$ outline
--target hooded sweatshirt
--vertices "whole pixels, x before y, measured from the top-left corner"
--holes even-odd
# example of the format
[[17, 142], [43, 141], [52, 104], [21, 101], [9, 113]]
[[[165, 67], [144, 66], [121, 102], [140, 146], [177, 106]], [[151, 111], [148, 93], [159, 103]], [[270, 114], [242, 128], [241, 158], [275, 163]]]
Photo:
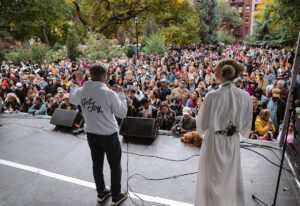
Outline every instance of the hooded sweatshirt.
[[101, 135], [110, 135], [118, 131], [118, 125], [115, 117], [124, 118], [127, 113], [127, 106], [126, 97], [123, 92], [117, 93], [107, 87], [104, 83], [97, 81], [88, 81], [84, 83], [82, 89], [77, 85], [72, 85], [70, 93], [70, 100], [72, 104], [80, 105], [82, 110], [83, 116], [86, 124], [85, 127], [85, 132], [89, 133]]

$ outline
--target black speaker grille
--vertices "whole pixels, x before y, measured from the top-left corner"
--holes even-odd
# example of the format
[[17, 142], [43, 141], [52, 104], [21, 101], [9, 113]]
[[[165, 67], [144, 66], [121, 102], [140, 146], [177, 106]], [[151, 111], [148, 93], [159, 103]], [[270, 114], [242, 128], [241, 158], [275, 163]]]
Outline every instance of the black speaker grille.
[[144, 138], [155, 138], [157, 130], [156, 123], [155, 119], [151, 118], [141, 118], [131, 117], [127, 117], [122, 120], [120, 131], [120, 134], [123, 136], [141, 137]]
[[52, 124], [60, 126], [73, 127], [75, 122], [77, 118], [77, 116], [79, 112], [76, 110], [71, 110], [59, 109], [59, 108], [55, 110], [51, 119], [50, 122]]

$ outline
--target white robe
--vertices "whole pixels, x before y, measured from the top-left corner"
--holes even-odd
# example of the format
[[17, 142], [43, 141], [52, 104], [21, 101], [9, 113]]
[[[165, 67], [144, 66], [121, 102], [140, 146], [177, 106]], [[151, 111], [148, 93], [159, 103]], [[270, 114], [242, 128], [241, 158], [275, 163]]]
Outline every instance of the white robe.
[[[228, 86], [222, 87], [217, 90], [207, 94], [197, 117], [197, 129], [204, 138], [200, 153], [199, 168], [196, 195], [195, 206], [244, 206], [244, 195], [240, 155], [240, 136], [248, 137], [251, 131], [252, 117], [252, 100], [248, 93], [231, 84]], [[231, 136], [215, 134], [216, 131], [225, 130], [230, 122], [236, 127], [238, 132]]]

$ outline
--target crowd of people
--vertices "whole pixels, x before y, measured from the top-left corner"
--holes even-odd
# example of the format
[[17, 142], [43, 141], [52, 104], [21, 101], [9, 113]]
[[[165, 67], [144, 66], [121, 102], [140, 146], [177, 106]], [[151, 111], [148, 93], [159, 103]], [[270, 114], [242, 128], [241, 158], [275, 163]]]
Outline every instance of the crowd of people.
[[[253, 98], [253, 120], [250, 138], [265, 140], [274, 140], [280, 131], [280, 127], [283, 121], [288, 94], [294, 53], [272, 48], [264, 48], [241, 46], [190, 46], [184, 47], [174, 46], [164, 55], [145, 55], [141, 54], [139, 58], [122, 56], [111, 60], [104, 60], [103, 63], [108, 67], [107, 86], [112, 89], [117, 85], [123, 87], [127, 97], [128, 111], [127, 116], [131, 116], [157, 119], [160, 129], [169, 130], [178, 135], [191, 131], [196, 130], [196, 122], [195, 118], [208, 92], [218, 89], [219, 85], [215, 82], [214, 69], [219, 60], [229, 58], [234, 59], [244, 65], [244, 73], [234, 80], [233, 84], [237, 87], [248, 92]], [[85, 60], [75, 63], [68, 60], [62, 60], [54, 63], [46, 62], [39, 64], [28, 62], [21, 62], [18, 66], [3, 60], [0, 71], [0, 111], [5, 113], [16, 112], [24, 112], [35, 115], [53, 115], [55, 109], [80, 110], [77, 106], [70, 103], [70, 85], [75, 84], [82, 86], [85, 81], [92, 81], [88, 69], [92, 62]]]

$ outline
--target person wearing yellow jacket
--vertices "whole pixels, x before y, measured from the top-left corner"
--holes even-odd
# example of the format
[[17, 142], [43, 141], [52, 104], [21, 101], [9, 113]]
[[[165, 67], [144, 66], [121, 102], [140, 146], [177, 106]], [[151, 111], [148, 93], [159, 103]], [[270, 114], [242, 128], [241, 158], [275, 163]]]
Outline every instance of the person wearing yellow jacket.
[[264, 140], [272, 140], [273, 136], [276, 131], [275, 126], [272, 121], [271, 118], [271, 110], [267, 109], [263, 109], [257, 117], [255, 121], [255, 130], [258, 135], [259, 135], [259, 139]]

